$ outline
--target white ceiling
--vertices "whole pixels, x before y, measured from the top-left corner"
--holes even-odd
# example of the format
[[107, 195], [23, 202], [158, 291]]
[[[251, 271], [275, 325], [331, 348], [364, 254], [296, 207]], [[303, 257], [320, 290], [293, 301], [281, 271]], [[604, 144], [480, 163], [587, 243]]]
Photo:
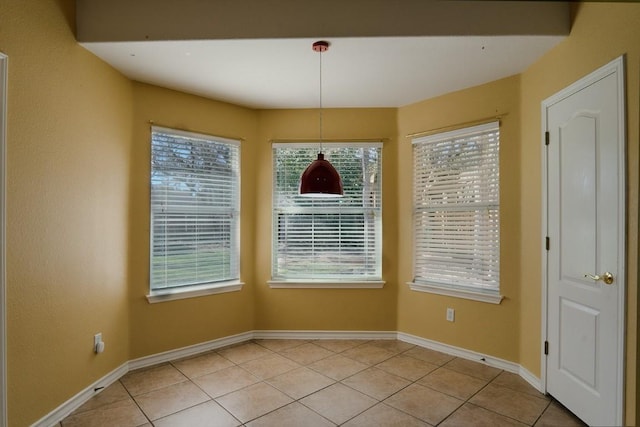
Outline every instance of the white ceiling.
[[560, 1], [372, 0], [96, 0], [76, 0], [76, 35], [80, 44], [113, 66], [131, 79], [252, 108], [317, 108], [319, 104], [319, 75], [320, 55], [311, 49], [313, 42], [326, 39], [332, 45], [322, 56], [323, 107], [398, 107], [520, 73], [568, 35], [570, 30], [569, 4]]
[[[450, 36], [330, 38], [331, 47], [322, 56], [323, 107], [397, 107], [516, 74], [523, 71], [566, 36], [556, 35], [503, 35], [499, 36]], [[310, 108], [319, 106], [319, 84], [320, 54], [312, 51], [311, 44], [319, 39], [301, 38], [255, 39], [172, 41], [95, 42], [80, 43], [86, 48], [134, 80], [253, 108]]]

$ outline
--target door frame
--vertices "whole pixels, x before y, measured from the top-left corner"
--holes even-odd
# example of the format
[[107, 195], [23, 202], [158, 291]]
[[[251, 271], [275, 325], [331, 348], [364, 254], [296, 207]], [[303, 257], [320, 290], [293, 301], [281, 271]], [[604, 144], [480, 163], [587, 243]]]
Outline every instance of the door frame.
[[7, 395], [6, 330], [6, 135], [7, 113], [7, 94], [8, 86], [7, 82], [8, 62], [8, 57], [0, 51], [0, 85], [2, 89], [0, 97], [0, 392], [2, 396], [0, 399], [0, 427], [8, 426]]
[[621, 426], [624, 418], [624, 389], [626, 329], [626, 254], [626, 139], [625, 78], [625, 59], [624, 55], [617, 58], [546, 99], [541, 104], [542, 176], [542, 225], [541, 229], [542, 275], [542, 308], [541, 325], [542, 329], [541, 338], [541, 389], [542, 393], [547, 393], [547, 358], [544, 351], [545, 343], [548, 339], [548, 253], [544, 243], [548, 235], [548, 149], [545, 143], [545, 135], [548, 123], [547, 109], [554, 104], [576, 93], [594, 83], [613, 73], [617, 73], [618, 109], [619, 113], [618, 128], [619, 139], [618, 144], [619, 155], [618, 160], [618, 198], [620, 202], [618, 220], [618, 249], [619, 253], [617, 281], [621, 285], [618, 300], [618, 321], [621, 326], [618, 331], [618, 369], [616, 374], [618, 382], [616, 418]]

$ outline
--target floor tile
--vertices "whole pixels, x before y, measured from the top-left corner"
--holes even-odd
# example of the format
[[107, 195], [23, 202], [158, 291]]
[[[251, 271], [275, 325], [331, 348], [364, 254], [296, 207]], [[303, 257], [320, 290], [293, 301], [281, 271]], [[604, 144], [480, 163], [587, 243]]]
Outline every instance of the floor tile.
[[415, 347], [415, 345], [407, 343], [402, 341], [396, 340], [371, 340], [369, 344], [386, 349], [393, 352], [397, 353], [401, 353]]
[[261, 382], [226, 395], [216, 399], [217, 402], [239, 420], [245, 423], [268, 413], [294, 401], [289, 397], [275, 388], [263, 382]]
[[472, 404], [466, 403], [443, 422], [438, 427], [464, 427], [468, 426], [481, 427], [524, 427], [527, 425], [515, 420], [485, 409]]
[[246, 427], [298, 427], [302, 426], [307, 427], [333, 427], [335, 424], [304, 406], [297, 402], [294, 402], [248, 423]]
[[359, 392], [341, 384], [338, 383], [333, 385], [308, 396], [300, 401], [303, 404], [336, 424], [341, 424], [359, 414], [377, 403], [376, 400]]
[[322, 339], [318, 340], [314, 340], [313, 343], [336, 353], [339, 353], [352, 348], [363, 344], [368, 342], [368, 340], [352, 340], [330, 339], [325, 340]]
[[445, 365], [446, 368], [452, 370], [474, 377], [486, 380], [491, 380], [496, 377], [501, 373], [501, 370], [497, 368], [478, 362], [460, 358], [455, 358]]
[[129, 394], [124, 387], [118, 380], [101, 391], [72, 413], [75, 414], [94, 409], [120, 401], [125, 400], [129, 400], [131, 399]]
[[259, 379], [247, 371], [237, 366], [232, 366], [201, 377], [198, 377], [192, 380], [213, 399], [220, 396], [259, 382]]
[[397, 410], [387, 405], [381, 403], [376, 405], [342, 425], [348, 427], [428, 427], [428, 424], [412, 416]]
[[526, 424], [532, 425], [548, 406], [549, 402], [546, 398], [538, 397], [510, 389], [490, 384], [471, 398], [469, 402], [498, 413], [518, 420]]
[[179, 360], [171, 363], [188, 378], [193, 378], [217, 371], [234, 365], [227, 359], [214, 352], [209, 352], [202, 355], [190, 358]]
[[431, 388], [435, 390], [463, 400], [467, 400], [485, 386], [487, 385], [488, 381], [472, 377], [443, 367], [436, 370], [418, 381], [418, 384]]
[[369, 367], [370, 366], [338, 354], [321, 360], [309, 365], [310, 368], [328, 377], [338, 381], [350, 376]]
[[509, 372], [503, 371], [491, 382], [492, 384], [508, 388], [525, 393], [531, 394], [535, 396], [542, 397], [543, 395], [525, 380], [518, 375]]
[[535, 424], [535, 427], [582, 427], [587, 425], [581, 421], [581, 420], [561, 405], [554, 401], [547, 408]]
[[405, 379], [389, 373], [377, 368], [372, 367], [343, 380], [342, 383], [346, 385], [379, 400], [383, 400], [400, 390], [408, 386], [411, 382]]
[[277, 376], [267, 380], [268, 383], [295, 399], [299, 399], [313, 393], [334, 383], [333, 380], [313, 370], [302, 367]]
[[134, 398], [146, 416], [152, 421], [204, 402], [211, 398], [194, 384], [189, 381], [185, 382], [173, 385], [138, 396]]
[[296, 347], [282, 351], [280, 354], [300, 364], [306, 365], [328, 357], [335, 354], [331, 351], [312, 343], [307, 343]]
[[183, 374], [170, 364], [163, 364], [155, 367], [132, 371], [121, 378], [121, 382], [130, 394], [134, 396], [146, 393], [158, 389], [182, 382], [188, 379]]
[[419, 347], [415, 347], [403, 353], [404, 356], [408, 356], [413, 357], [426, 362], [436, 365], [441, 366], [455, 358], [453, 356], [433, 350], [425, 348]]
[[352, 348], [340, 354], [344, 356], [369, 365], [374, 365], [382, 362], [395, 356], [396, 353], [380, 347], [368, 343]]
[[400, 410], [429, 423], [435, 426], [447, 417], [460, 406], [463, 404], [463, 401], [444, 394], [420, 385], [412, 384], [384, 401], [388, 405]]
[[154, 421], [154, 427], [236, 427], [242, 424], [235, 418], [217, 403], [213, 401], [208, 401], [160, 419]]
[[240, 364], [239, 366], [261, 379], [268, 379], [300, 367], [298, 363], [277, 354], [272, 354]]
[[376, 367], [392, 374], [414, 381], [419, 379], [438, 368], [438, 366], [412, 357], [401, 355], [397, 355], [376, 365]]
[[116, 425], [120, 427], [137, 427], [145, 424], [149, 421], [130, 397], [129, 399], [116, 402], [102, 406], [99, 408], [75, 414], [68, 417], [62, 422], [62, 427], [102, 427], [106, 425]]
[[241, 344], [221, 349], [216, 351], [222, 356], [237, 364], [238, 364], [274, 353], [272, 351], [255, 343], [249, 342], [247, 343]]
[[[138, 427], [152, 427], [150, 417], [156, 427], [185, 426], [265, 426], [284, 427], [291, 426], [320, 427], [340, 425], [355, 426], [425, 426], [429, 425], [456, 426], [517, 426], [534, 424], [538, 426], [585, 426], [582, 422], [558, 403], [541, 394], [519, 376], [484, 364], [455, 357], [395, 340], [268, 340], [253, 341], [131, 372], [93, 397], [60, 423], [59, 427], [112, 425]], [[240, 419], [233, 416], [229, 411], [233, 409]]]
[[308, 342], [308, 340], [301, 340], [279, 339], [259, 339], [254, 341], [255, 343], [268, 349], [275, 352], [279, 352], [291, 348], [304, 344]]

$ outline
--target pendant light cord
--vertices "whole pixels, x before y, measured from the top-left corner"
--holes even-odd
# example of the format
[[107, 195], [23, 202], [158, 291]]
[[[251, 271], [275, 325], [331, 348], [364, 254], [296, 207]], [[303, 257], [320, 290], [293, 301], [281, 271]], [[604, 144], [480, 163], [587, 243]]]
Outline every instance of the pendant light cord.
[[322, 49], [319, 53], [319, 111], [319, 122], [320, 130], [319, 128], [320, 144], [320, 153], [324, 152], [323, 151], [323, 107], [322, 109], [323, 103], [322, 94], [323, 90], [322, 89]]

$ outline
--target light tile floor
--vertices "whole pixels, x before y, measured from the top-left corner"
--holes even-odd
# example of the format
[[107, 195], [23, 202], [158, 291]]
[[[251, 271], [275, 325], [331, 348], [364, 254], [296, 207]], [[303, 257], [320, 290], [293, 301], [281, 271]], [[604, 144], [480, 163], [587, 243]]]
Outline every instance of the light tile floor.
[[518, 376], [480, 363], [458, 358], [396, 340], [255, 340], [249, 342], [129, 373], [97, 395], [61, 422], [61, 427], [82, 426], [153, 426], [278, 427], [353, 426], [580, 426], [585, 425], [555, 401], [541, 394]]

